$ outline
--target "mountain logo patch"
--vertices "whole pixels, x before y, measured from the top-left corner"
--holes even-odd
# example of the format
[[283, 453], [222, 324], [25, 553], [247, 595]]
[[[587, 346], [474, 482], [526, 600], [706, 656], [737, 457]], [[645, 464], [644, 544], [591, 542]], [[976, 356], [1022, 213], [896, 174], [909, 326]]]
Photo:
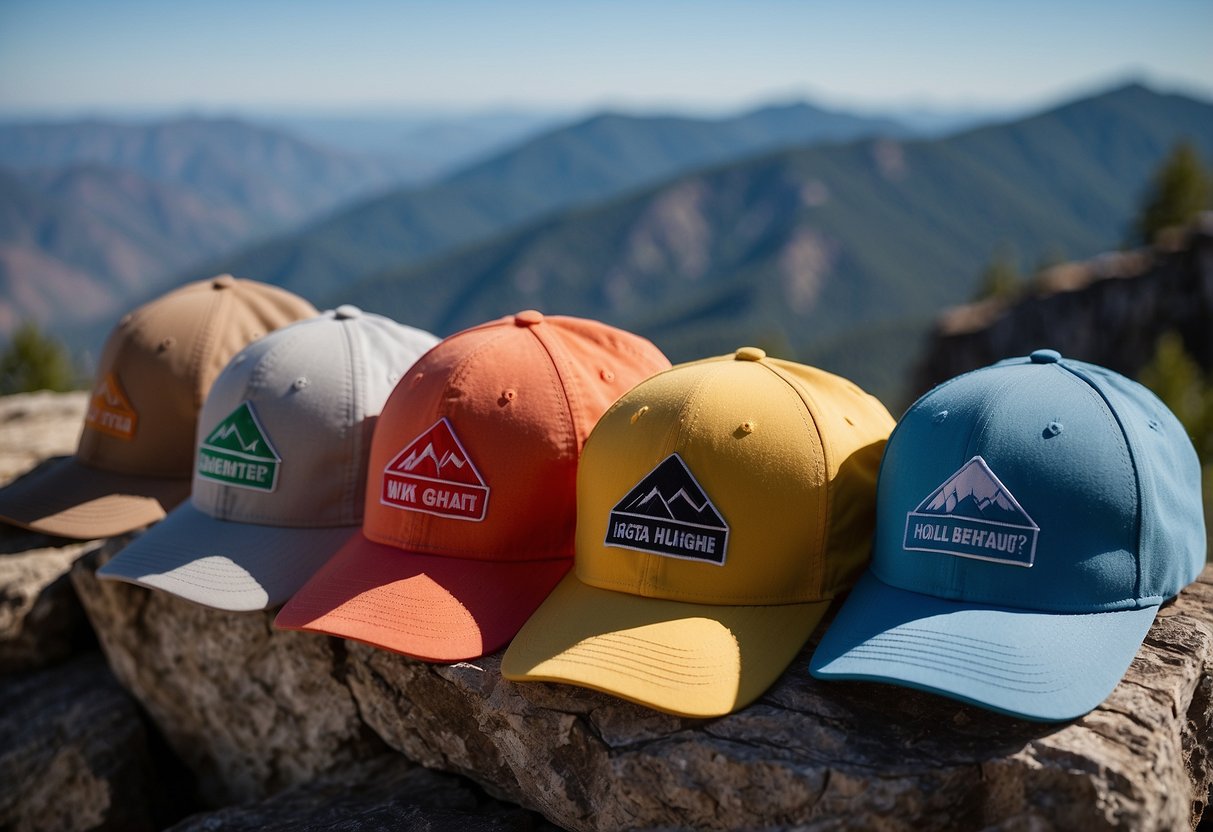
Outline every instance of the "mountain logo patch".
[[245, 401], [215, 427], [199, 446], [197, 472], [200, 477], [229, 485], [267, 492], [274, 492], [282, 459], [274, 448], [258, 419], [251, 402]]
[[680, 456], [675, 452], [661, 462], [622, 498], [610, 512], [605, 541], [606, 545], [672, 557], [724, 565], [730, 528]]
[[116, 375], [110, 372], [97, 385], [90, 400], [85, 421], [88, 426], [103, 433], [125, 440], [133, 439], [138, 424], [138, 415], [130, 403]]
[[402, 509], [476, 522], [484, 520], [490, 491], [460, 442], [448, 420], [444, 416], [397, 454], [385, 468], [380, 499], [383, 504]]
[[926, 498], [915, 510], [908, 512], [903, 547], [910, 551], [934, 552], [987, 561], [1029, 567], [1033, 566], [1039, 528], [981, 456], [975, 456]]

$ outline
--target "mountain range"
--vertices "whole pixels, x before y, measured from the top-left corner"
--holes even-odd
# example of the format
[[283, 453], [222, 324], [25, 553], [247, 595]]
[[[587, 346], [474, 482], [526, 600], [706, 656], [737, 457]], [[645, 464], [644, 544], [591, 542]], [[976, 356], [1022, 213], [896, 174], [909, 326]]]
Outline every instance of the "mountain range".
[[857, 116], [795, 103], [721, 119], [603, 114], [545, 133], [428, 186], [389, 192], [293, 233], [198, 267], [192, 278], [225, 271], [274, 283], [309, 297], [322, 295], [381, 270], [421, 260], [559, 210], [607, 198], [697, 167], [732, 160], [775, 148], [874, 135], [902, 135], [906, 129], [887, 119]]
[[0, 124], [0, 333], [29, 318], [61, 328], [96, 319], [108, 320], [137, 300], [162, 292], [189, 266], [263, 235], [291, 227], [359, 195], [391, 186], [399, 177], [390, 163], [329, 151], [261, 127], [237, 121], [187, 119], [147, 125], [94, 122]]
[[983, 266], [999, 246], [1011, 245], [1030, 262], [1054, 250], [1081, 258], [1120, 244], [1151, 173], [1178, 139], [1191, 138], [1205, 158], [1213, 158], [1213, 104], [1130, 85], [1006, 124], [986, 126], [939, 140], [872, 139], [780, 151], [679, 176], [657, 186], [557, 215], [424, 264], [394, 269], [331, 293], [328, 302], [351, 302], [442, 334], [525, 307], [594, 317], [649, 336], [675, 361], [728, 352], [747, 343], [839, 372], [893, 403], [902, 395], [906, 369], [916, 354], [928, 324], [941, 308], [971, 297]]
[[[119, 311], [186, 280], [226, 271], [292, 288], [322, 306], [350, 302], [441, 334], [526, 307], [598, 318], [649, 336], [676, 362], [752, 344], [847, 375], [894, 405], [903, 393], [905, 372], [938, 309], [967, 299], [994, 250], [1010, 244], [1029, 264], [1049, 251], [1082, 258], [1121, 244], [1150, 173], [1179, 138], [1191, 138], [1205, 158], [1213, 158], [1213, 105], [1129, 84], [1028, 117], [932, 139], [912, 138], [899, 123], [789, 104], [720, 120], [604, 114], [545, 132], [427, 186], [389, 187], [399, 173], [383, 162], [314, 146], [266, 128], [236, 121], [187, 119], [141, 127], [107, 123], [0, 125], [0, 333], [27, 317], [47, 322], [80, 346], [95, 347]], [[294, 231], [248, 247], [248, 242], [288, 225]]]

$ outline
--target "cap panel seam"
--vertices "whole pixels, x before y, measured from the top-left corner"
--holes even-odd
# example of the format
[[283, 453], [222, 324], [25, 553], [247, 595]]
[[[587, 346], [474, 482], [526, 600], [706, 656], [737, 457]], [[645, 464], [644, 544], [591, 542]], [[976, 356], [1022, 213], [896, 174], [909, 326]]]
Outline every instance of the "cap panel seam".
[[1132, 472], [1135, 499], [1134, 526], [1133, 536], [1136, 542], [1136, 549], [1134, 561], [1135, 573], [1134, 599], [1140, 594], [1142, 581], [1141, 546], [1143, 498], [1141, 488], [1141, 477], [1128, 433], [1118, 414], [1102, 388], [1090, 376], [1063, 362], [1059, 362], [1058, 366], [1085, 383], [1080, 386], [1098, 399], [1100, 411], [1111, 428], [1120, 434], [1124, 442], [1124, 447], [1119, 450]]
[[[448, 418], [446, 402], [451, 399], [450, 393], [463, 382], [470, 372], [473, 361], [483, 352], [506, 337], [506, 330], [502, 329], [493, 334], [492, 328], [513, 324], [509, 318], [493, 322], [489, 322], [455, 334], [431, 348], [431, 352], [442, 344], [447, 344], [447, 350], [452, 349], [451, 344], [472, 337], [475, 333], [488, 332], [487, 336], [456, 360], [444, 383], [437, 405], [437, 413], [429, 414], [438, 418]], [[412, 524], [412, 535], [392, 535], [384, 537], [397, 540], [400, 547], [420, 547], [422, 543], [432, 537], [431, 528], [440, 518], [432, 514], [421, 512], [410, 512]], [[425, 551], [440, 548], [427, 544]], [[486, 483], [491, 490], [492, 484]]]
[[[699, 418], [695, 404], [703, 389], [714, 375], [720, 371], [720, 365], [706, 364], [704, 373], [695, 382], [684, 398], [676, 413], [676, 417], [668, 428], [661, 457], [662, 460], [683, 447], [692, 428]], [[644, 568], [639, 582], [642, 589], [648, 591], [652, 589], [656, 571], [665, 565], [661, 555], [649, 555], [644, 562]]]
[[361, 332], [346, 321], [336, 321], [337, 325], [341, 330], [348, 357], [348, 371], [343, 379], [346, 407], [345, 420], [342, 429], [347, 435], [346, 443], [348, 451], [345, 455], [346, 461], [342, 489], [346, 504], [340, 508], [340, 517], [347, 519], [352, 523], [359, 523], [357, 507], [361, 502], [358, 498], [358, 473], [359, 463], [364, 451], [361, 434], [362, 418], [365, 410], [360, 394], [364, 394], [360, 380], [366, 371], [364, 360], [365, 351], [360, 348], [362, 344]]
[[780, 367], [764, 362], [758, 362], [779, 379], [794, 392], [804, 407], [800, 415], [806, 433], [815, 435], [817, 444], [822, 453], [825, 499], [823, 500], [816, 519], [816, 525], [820, 530], [818, 545], [819, 560], [817, 573], [818, 585], [816, 589], [819, 596], [826, 597], [825, 576], [825, 561], [828, 551], [830, 509], [832, 504], [832, 497], [829, 485], [829, 475], [832, 454], [826, 443], [825, 434], [811, 402], [812, 397], [799, 381], [785, 374]]
[[[985, 432], [991, 415], [1000, 404], [1007, 389], [1020, 381], [1012, 373], [990, 393], [985, 395], [977, 415], [969, 426], [969, 432], [964, 444], [964, 453], [958, 462], [962, 464], [974, 456], [974, 446], [978, 436]], [[960, 558], [949, 558], [948, 563], [950, 570], [948, 583], [951, 592], [959, 594], [963, 592], [961, 579], [963, 566]], [[1018, 366], [1032, 366], [1026, 364]]]
[[[252, 407], [252, 392], [262, 387], [266, 378], [275, 364], [277, 351], [284, 347], [286, 339], [280, 339], [275, 342], [271, 342], [269, 346], [253, 366], [240, 397], [240, 403], [249, 402]], [[244, 522], [232, 520], [231, 516], [235, 510], [235, 505], [241, 496], [235, 486], [221, 485], [223, 498], [221, 502], [223, 517], [216, 518], [233, 522]], [[258, 514], [249, 516], [268, 517], [267, 515]], [[221, 419], [226, 419], [228, 414], [224, 414]], [[268, 431], [268, 426], [263, 426]]]
[[[571, 395], [570, 386], [571, 380], [561, 370], [561, 360], [568, 357], [567, 352], [555, 337], [549, 341], [546, 335], [546, 328], [543, 324], [526, 328], [541, 348], [548, 360], [549, 367], [554, 378], [549, 377], [553, 390], [564, 403], [564, 412], [567, 416], [568, 433], [566, 451], [575, 462], [578, 460], [578, 440], [583, 438], [578, 436], [578, 427], [573, 405], [575, 395]], [[567, 360], [563, 363], [572, 371], [572, 362]], [[545, 329], [544, 336], [539, 333], [539, 329]], [[560, 359], [556, 356], [561, 353]]]
[[212, 353], [216, 339], [217, 326], [224, 316], [221, 311], [228, 303], [231, 293], [227, 291], [210, 291], [210, 296], [212, 300], [201, 329], [199, 338], [195, 341], [189, 373], [192, 377], [195, 410], [200, 410], [206, 398], [202, 382], [203, 366], [206, 356]]

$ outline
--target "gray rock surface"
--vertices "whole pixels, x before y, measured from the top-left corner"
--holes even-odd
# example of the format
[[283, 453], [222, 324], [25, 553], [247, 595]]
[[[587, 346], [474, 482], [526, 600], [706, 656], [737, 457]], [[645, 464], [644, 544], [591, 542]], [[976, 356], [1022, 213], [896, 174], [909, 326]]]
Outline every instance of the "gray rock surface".
[[0, 482], [6, 482], [29, 470], [47, 458], [74, 453], [82, 427], [88, 396], [85, 392], [58, 393], [38, 392], [0, 397]]
[[509, 683], [500, 677], [498, 656], [456, 665], [430, 665], [352, 642], [270, 630], [271, 614], [236, 615], [212, 612], [145, 589], [94, 580], [95, 556], [79, 562], [72, 577], [114, 666], [186, 759], [206, 772], [216, 794], [261, 794], [364, 752], [366, 725], [388, 746], [423, 765], [467, 775], [496, 796], [536, 810], [560, 826], [579, 830], [656, 827], [862, 829], [1175, 829], [1195, 825], [1208, 803], [1213, 775], [1213, 568], [1163, 612], [1122, 683], [1106, 702], [1082, 720], [1057, 726], [1018, 721], [929, 695], [883, 685], [820, 683], [807, 674], [808, 649], [765, 697], [740, 713], [713, 721], [670, 717], [591, 691], [562, 685]]
[[791, 826], [826, 829], [1081, 828], [1175, 829], [1195, 825], [1208, 802], [1213, 774], [1209, 758], [1213, 716], [1213, 569], [1207, 569], [1200, 583], [1190, 589], [1159, 620], [1125, 679], [1106, 702], [1081, 721], [1058, 727], [1015, 720], [925, 694], [876, 684], [818, 682], [807, 675], [807, 650], [771, 691], [753, 706], [721, 720], [701, 721], [672, 718], [580, 688], [543, 684], [513, 684], [500, 679], [498, 657], [450, 667], [425, 665], [362, 646], [350, 647], [350, 684], [366, 719], [391, 746], [430, 766], [467, 773], [495, 793], [537, 809], [558, 824], [576, 829]]
[[130, 540], [129, 536], [114, 539], [78, 560], [70, 575], [116, 677], [138, 698], [179, 758], [197, 775], [199, 795], [208, 806], [261, 799], [285, 787], [309, 781], [321, 773], [383, 751], [383, 744], [362, 721], [345, 680], [344, 651], [340, 642], [271, 630], [272, 616], [266, 613], [238, 614], [219, 612], [161, 593], [95, 578], [95, 569]]
[[0, 673], [24, 671], [55, 664], [93, 643], [92, 635], [67, 576], [72, 563], [92, 544], [50, 538], [10, 527], [0, 525]]
[[[93, 544], [49, 537], [0, 523], [0, 673], [29, 670], [54, 664], [93, 642], [87, 623], [65, 574], [78, 556]], [[84, 393], [55, 394], [33, 393], [0, 398], [0, 484], [24, 473], [48, 457], [73, 453], [87, 401]]]
[[525, 832], [552, 828], [537, 815], [489, 799], [465, 781], [419, 767], [400, 756], [388, 753], [366, 762], [352, 765], [301, 785], [289, 788], [263, 801], [192, 816], [172, 827], [172, 832], [294, 832], [298, 830], [327, 830], [333, 832], [394, 829], [421, 832]]
[[156, 782], [145, 729], [135, 702], [118, 685], [99, 654], [93, 653], [73, 659], [57, 667], [28, 674], [0, 676], [0, 828], [16, 830], [139, 830], [156, 828], [153, 806], [158, 802], [159, 786]]

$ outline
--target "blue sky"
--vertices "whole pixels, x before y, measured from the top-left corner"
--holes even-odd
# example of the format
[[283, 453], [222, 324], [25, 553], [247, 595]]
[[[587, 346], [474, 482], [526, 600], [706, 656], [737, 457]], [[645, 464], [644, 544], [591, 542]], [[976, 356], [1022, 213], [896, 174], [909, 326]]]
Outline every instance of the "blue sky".
[[761, 101], [807, 96], [828, 103], [867, 107], [923, 105], [952, 108], [998, 108], [1043, 103], [1133, 77], [1213, 98], [1213, 7], [1211, 0], [1135, 2], [1078, 0], [839, 2], [752, 0], [748, 2], [551, 2], [455, 0], [426, 2], [230, 2], [226, 0], [0, 0], [0, 113], [95, 113], [162, 110], [344, 112], [412, 108], [460, 111], [502, 107], [565, 109], [593, 107], [724, 109]]

